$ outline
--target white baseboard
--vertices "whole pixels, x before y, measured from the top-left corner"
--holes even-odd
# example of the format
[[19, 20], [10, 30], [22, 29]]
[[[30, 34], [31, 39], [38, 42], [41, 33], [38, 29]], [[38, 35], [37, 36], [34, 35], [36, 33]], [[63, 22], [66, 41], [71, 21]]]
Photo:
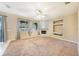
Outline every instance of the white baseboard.
[[12, 40], [9, 40], [5, 43], [4, 43], [1, 49], [0, 56], [2, 56], [8, 46], [11, 41]]
[[79, 43], [74, 41], [64, 39], [62, 38], [55, 37], [53, 36], [49, 36], [51, 37], [62, 40], [70, 42], [77, 44]]
[[[64, 41], [73, 42], [71, 43], [79, 44], [77, 42], [69, 40], [64, 39]], [[61, 40], [63, 40], [62, 38]]]

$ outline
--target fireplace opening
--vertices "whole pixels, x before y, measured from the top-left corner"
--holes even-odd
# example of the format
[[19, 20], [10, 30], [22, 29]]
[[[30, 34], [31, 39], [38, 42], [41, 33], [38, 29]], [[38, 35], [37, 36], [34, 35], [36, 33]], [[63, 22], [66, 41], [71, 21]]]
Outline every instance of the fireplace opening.
[[47, 31], [43, 30], [42, 29], [41, 34], [46, 34], [46, 32]]

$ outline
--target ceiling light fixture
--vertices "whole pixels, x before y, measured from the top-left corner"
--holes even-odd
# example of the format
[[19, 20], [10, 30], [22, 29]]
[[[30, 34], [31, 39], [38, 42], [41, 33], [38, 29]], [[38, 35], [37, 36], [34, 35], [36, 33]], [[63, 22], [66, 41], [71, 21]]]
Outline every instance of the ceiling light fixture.
[[36, 20], [48, 20], [48, 16], [45, 14], [44, 14], [42, 10], [38, 9], [36, 9], [36, 13], [37, 15], [35, 17]]
[[70, 2], [65, 2], [64, 1], [65, 5], [72, 3]]

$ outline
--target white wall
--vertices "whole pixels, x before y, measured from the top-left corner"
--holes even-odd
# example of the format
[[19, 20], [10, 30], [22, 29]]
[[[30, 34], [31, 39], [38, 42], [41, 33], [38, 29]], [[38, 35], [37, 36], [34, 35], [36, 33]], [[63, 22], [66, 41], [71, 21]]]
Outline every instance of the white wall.
[[78, 19], [77, 15], [78, 17], [77, 13], [77, 12], [72, 14], [66, 15], [62, 15], [64, 16], [57, 17], [51, 20], [56, 20], [60, 19], [58, 20], [63, 19], [63, 28], [64, 26], [63, 31], [63, 36], [61, 36], [53, 35], [53, 29], [52, 31], [53, 27], [53, 23], [52, 25], [53, 21], [50, 22], [50, 28], [49, 26], [50, 30], [49, 32], [52, 34], [50, 36], [60, 39], [61, 39], [72, 42], [77, 43], [78, 42], [77, 37], [78, 27], [77, 26], [78, 22], [77, 24], [78, 20]]
[[77, 24], [78, 20], [77, 13], [73, 13], [75, 14], [68, 15], [64, 17], [64, 39], [67, 40], [75, 42], [79, 41], [77, 39], [77, 33], [78, 29], [77, 31], [78, 27], [77, 26], [78, 22]]
[[78, 9], [78, 56], [79, 54], [79, 7]]
[[7, 36], [7, 40], [15, 40], [16, 39], [17, 31], [17, 22], [18, 18], [24, 18], [22, 16], [14, 15], [16, 14], [11, 14], [3, 12], [0, 11], [0, 15], [2, 15], [6, 16], [6, 24]]

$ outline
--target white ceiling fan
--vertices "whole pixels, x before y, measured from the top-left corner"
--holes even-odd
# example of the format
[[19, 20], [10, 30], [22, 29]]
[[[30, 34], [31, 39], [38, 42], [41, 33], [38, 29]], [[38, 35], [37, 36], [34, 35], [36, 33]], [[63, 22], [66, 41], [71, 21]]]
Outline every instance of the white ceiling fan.
[[38, 9], [36, 9], [36, 12], [37, 16], [35, 16], [35, 19], [40, 20], [48, 20], [48, 18], [49, 18], [47, 14], [45, 14], [42, 10]]
[[67, 5], [71, 3], [72, 2], [64, 2], [66, 6]]

